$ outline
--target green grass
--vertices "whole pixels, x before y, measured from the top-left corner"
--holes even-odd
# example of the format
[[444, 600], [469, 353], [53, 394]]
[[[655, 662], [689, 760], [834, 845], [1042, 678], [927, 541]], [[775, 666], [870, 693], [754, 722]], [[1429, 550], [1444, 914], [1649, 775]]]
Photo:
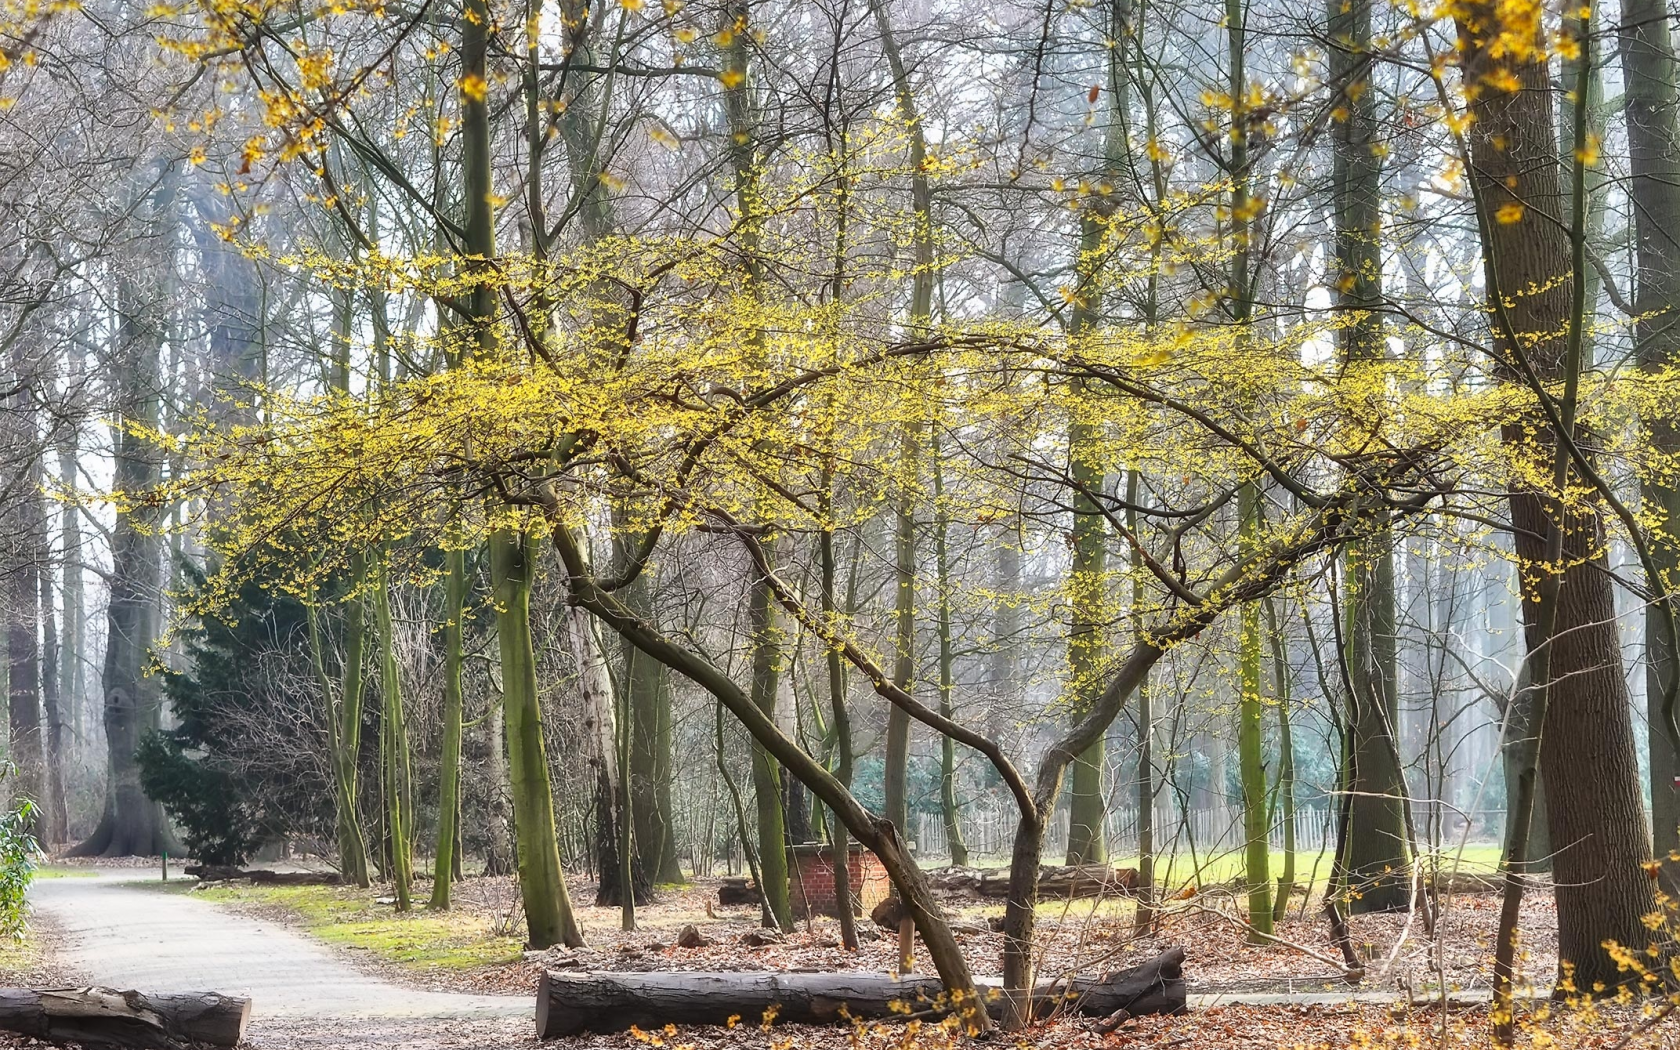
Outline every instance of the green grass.
[[316, 886], [239, 886], [219, 885], [195, 891], [198, 897], [216, 902], [260, 905], [283, 910], [312, 936], [330, 944], [366, 950], [383, 959], [417, 970], [446, 969], [461, 970], [519, 960], [522, 945], [516, 938], [494, 934], [489, 919], [457, 911], [434, 913], [419, 907], [407, 914], [397, 914], [390, 905], [377, 904], [370, 892], [351, 888]]
[[90, 878], [97, 877], [97, 873], [94, 869], [81, 867], [53, 866], [39, 866], [32, 875], [34, 879], [83, 878]]
[[[1200, 856], [1200, 871], [1185, 851], [1168, 860], [1157, 858], [1157, 883], [1177, 889], [1191, 881], [1204, 885], [1235, 882], [1245, 874], [1243, 851], [1238, 849], [1224, 849], [1210, 857]], [[1485, 874], [1497, 871], [1501, 847], [1490, 844], [1467, 845], [1462, 852], [1447, 850], [1439, 856], [1441, 870]], [[1295, 877], [1296, 885], [1305, 887], [1310, 879], [1315, 889], [1322, 887], [1329, 878], [1332, 859], [1330, 851], [1297, 852]], [[1283, 868], [1283, 852], [1275, 849], [1271, 852], [1270, 875], [1276, 880]], [[1115, 858], [1116, 866], [1136, 867], [1139, 860], [1135, 857]]]
[[[1174, 892], [1192, 882], [1202, 887], [1236, 883], [1243, 877], [1245, 860], [1240, 849], [1225, 849], [1211, 856], [1201, 855], [1199, 868], [1185, 851], [1172, 858], [1157, 858], [1157, 884], [1168, 892]], [[1112, 897], [1099, 900], [1091, 898], [1071, 902], [1057, 897], [1040, 900], [1037, 910], [1041, 917], [1054, 918], [1070, 912], [1115, 917], [1131, 914], [1135, 905], [1128, 898]], [[1472, 844], [1463, 849], [1443, 851], [1439, 858], [1440, 870], [1487, 875], [1497, 872], [1501, 849], [1494, 844]], [[1298, 892], [1310, 886], [1315, 891], [1323, 890], [1329, 879], [1332, 859], [1330, 851], [1300, 851], [1296, 858], [1295, 884]], [[972, 918], [1002, 912], [1001, 903], [988, 902], [958, 908], [965, 916]], [[1274, 881], [1282, 874], [1283, 852], [1274, 849], [1270, 861], [1270, 876]], [[1138, 867], [1138, 857], [1111, 857], [1111, 863], [1117, 867]], [[982, 863], [983, 868], [998, 865]]]

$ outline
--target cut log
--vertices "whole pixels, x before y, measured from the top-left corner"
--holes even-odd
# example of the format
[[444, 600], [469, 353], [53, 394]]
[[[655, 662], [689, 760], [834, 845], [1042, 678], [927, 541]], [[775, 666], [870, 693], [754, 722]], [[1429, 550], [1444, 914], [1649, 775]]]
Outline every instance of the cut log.
[[231, 1048], [241, 1042], [252, 1005], [249, 999], [212, 993], [147, 994], [92, 987], [50, 989], [0, 988], [0, 1028], [59, 1043], [77, 1043], [90, 1047], [178, 1049], [192, 1043]]
[[[949, 1011], [937, 976], [895, 976], [877, 973], [697, 972], [634, 973], [543, 972], [535, 1003], [538, 1036], [545, 1039], [586, 1033], [609, 1034], [635, 1027], [654, 1029], [668, 1024], [689, 1025], [758, 1024], [773, 1008], [775, 1021], [794, 1023], [829, 1023], [851, 1018], [882, 1018], [939, 1015]], [[1140, 966], [1098, 978], [1076, 978], [1070, 983], [1047, 979], [1038, 986], [1040, 1014], [1061, 1007], [1104, 1018], [1185, 1012], [1186, 990], [1182, 974], [1183, 948], [1172, 948]], [[982, 996], [1000, 989], [995, 978], [978, 981]], [[910, 1005], [910, 1014], [894, 1006]]]

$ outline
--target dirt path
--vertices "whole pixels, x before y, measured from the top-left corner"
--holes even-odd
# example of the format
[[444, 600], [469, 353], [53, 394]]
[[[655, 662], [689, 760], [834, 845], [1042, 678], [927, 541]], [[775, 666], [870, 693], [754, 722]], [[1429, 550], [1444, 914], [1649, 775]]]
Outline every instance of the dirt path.
[[359, 971], [330, 950], [278, 925], [225, 911], [204, 900], [133, 885], [137, 872], [119, 871], [84, 877], [38, 879], [30, 889], [30, 900], [62, 936], [57, 955], [65, 968], [101, 985], [144, 990], [213, 990], [252, 998], [254, 1029], [272, 1030], [267, 1022], [279, 1020], [329, 1019], [396, 1022], [447, 1019], [463, 1022], [529, 1019], [535, 1006], [531, 997], [452, 994], [403, 987]]

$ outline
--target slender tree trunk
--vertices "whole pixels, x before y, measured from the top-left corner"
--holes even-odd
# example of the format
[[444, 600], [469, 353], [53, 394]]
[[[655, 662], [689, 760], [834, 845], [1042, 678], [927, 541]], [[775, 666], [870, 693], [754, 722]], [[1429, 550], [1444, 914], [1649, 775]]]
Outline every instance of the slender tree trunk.
[[[954, 720], [955, 658], [953, 641], [950, 560], [948, 548], [949, 511], [945, 501], [943, 467], [938, 430], [933, 435], [931, 450], [935, 505], [935, 550], [938, 594], [937, 607], [940, 682], [939, 687], [939, 710], [942, 717]], [[952, 865], [966, 866], [970, 861], [960, 826], [956, 786], [955, 742], [949, 735], [941, 737], [941, 808], [946, 830], [947, 847]]]
[[[789, 870], [783, 807], [782, 770], [773, 755], [755, 738], [752, 747], [752, 775], [756, 805], [760, 887], [768, 911], [780, 928], [788, 932], [794, 928], [789, 893]], [[748, 623], [752, 646], [750, 698], [756, 707], [774, 722], [781, 674], [780, 630], [775, 604], [767, 583], [755, 578], [750, 585]]]
[[[58, 482], [72, 498], [66, 499], [60, 512], [60, 531], [63, 568], [62, 613], [62, 640], [58, 669], [60, 694], [66, 711], [72, 742], [79, 741], [82, 735], [82, 714], [85, 685], [83, 670], [84, 653], [82, 548], [79, 510], [73, 497], [79, 488], [77, 465], [77, 436], [74, 428], [66, 427], [66, 436], [58, 448]], [[73, 378], [81, 373], [80, 353], [72, 356], [71, 373]]]
[[[731, 0], [724, 9], [729, 42], [724, 48], [724, 99], [730, 134], [730, 161], [734, 176], [740, 235], [748, 285], [755, 297], [762, 286], [764, 261], [760, 255], [763, 218], [759, 187], [760, 171], [757, 107], [750, 67], [752, 22], [746, 0]], [[755, 733], [752, 748], [752, 770], [758, 825], [760, 886], [766, 908], [781, 929], [794, 929], [789, 894], [781, 766]], [[782, 665], [782, 646], [776, 606], [766, 582], [755, 575], [749, 585], [748, 628], [751, 641], [751, 677], [750, 698], [755, 708], [774, 724]], [[746, 335], [754, 354], [763, 354], [763, 333], [753, 330]]]
[[403, 698], [397, 665], [393, 622], [390, 609], [389, 572], [382, 562], [376, 569], [375, 604], [376, 628], [378, 633], [380, 690], [382, 700], [380, 730], [386, 829], [389, 853], [387, 871], [394, 885], [395, 907], [401, 913], [411, 908], [412, 865], [412, 798], [409, 747]]
[[459, 862], [461, 761], [463, 729], [463, 624], [467, 587], [465, 551], [448, 549], [445, 553], [444, 666], [443, 726], [439, 778], [438, 821], [432, 891], [429, 907], [434, 910], [447, 910], [451, 904], [451, 888]]
[[[914, 332], [924, 332], [931, 323], [934, 276], [931, 197], [926, 168], [926, 137], [904, 60], [883, 0], [870, 0], [869, 4], [892, 78], [898, 118], [905, 124], [911, 184], [913, 267], [908, 327]], [[910, 692], [917, 669], [916, 640], [916, 544], [915, 499], [920, 483], [920, 450], [924, 441], [922, 420], [918, 417], [904, 423], [900, 435], [900, 487], [895, 524], [894, 685]], [[889, 709], [886, 736], [884, 799], [886, 817], [897, 825], [902, 836], [909, 836], [908, 777], [911, 725], [908, 713], [895, 705]]]
[[560, 945], [575, 947], [583, 944], [583, 935], [575, 919], [561, 867], [552, 790], [543, 733], [528, 604], [534, 571], [533, 556], [526, 536], [504, 530], [491, 534], [490, 555], [502, 673], [504, 713], [520, 887], [526, 918], [529, 947], [540, 949]]
[[[39, 816], [45, 805], [45, 777], [42, 732], [42, 656], [40, 640], [40, 595], [43, 585], [45, 550], [35, 527], [35, 462], [29, 465], [8, 525], [18, 533], [20, 558], [7, 571], [3, 606], [7, 625], [7, 680], [10, 735], [7, 756], [16, 769], [12, 793], [28, 799], [38, 808], [30, 829], [39, 832]], [[30, 450], [37, 444], [34, 413], [15, 399], [8, 410], [14, 413], [13, 427], [18, 449]], [[20, 381], [23, 399], [31, 397], [26, 386]]]
[[1280, 923], [1284, 920], [1295, 885], [1297, 860], [1295, 834], [1296, 803], [1295, 788], [1295, 766], [1291, 718], [1291, 683], [1285, 644], [1273, 601], [1269, 597], [1266, 601], [1267, 628], [1271, 643], [1278, 710], [1279, 734], [1279, 767], [1276, 791], [1281, 804], [1281, 816], [1284, 832], [1283, 868], [1278, 878], [1277, 893], [1273, 903], [1273, 922]]
[[[1261, 664], [1260, 609], [1250, 602], [1239, 609], [1239, 707], [1238, 752], [1245, 835], [1245, 878], [1253, 940], [1260, 941], [1272, 930], [1269, 830], [1262, 743], [1264, 701], [1261, 691]], [[1253, 321], [1253, 274], [1250, 268], [1252, 220], [1259, 209], [1250, 190], [1248, 87], [1245, 64], [1247, 4], [1242, 0], [1226, 0], [1225, 20], [1227, 31], [1229, 84], [1227, 90], [1233, 106], [1227, 169], [1231, 180], [1231, 313], [1234, 324], [1244, 328]], [[1261, 517], [1259, 482], [1250, 479], [1241, 485], [1238, 496], [1239, 551], [1251, 551], [1260, 543]]]
[[[832, 729], [836, 759], [834, 776], [844, 790], [850, 792], [854, 762], [853, 745], [846, 691], [847, 678], [841, 653], [835, 646], [825, 646], [826, 666]], [[848, 830], [837, 814], [831, 828], [834, 851], [833, 875], [843, 946], [849, 951], [857, 951], [859, 944], [850, 878], [849, 858], [850, 848]], [[819, 536], [819, 549], [823, 615], [832, 622], [839, 617], [835, 588], [837, 567], [832, 530], [825, 529]], [[823, 513], [827, 517], [833, 478], [825, 470], [823, 481]]]
[[[45, 817], [40, 838], [50, 847], [68, 841], [68, 818], [64, 786], [64, 735], [63, 698], [58, 671], [62, 641], [56, 617], [52, 574], [49, 569], [41, 574], [39, 598], [43, 621], [42, 694], [46, 723], [45, 776], [43, 806]], [[40, 521], [42, 541], [41, 548], [45, 549], [46, 515], [41, 507]]]

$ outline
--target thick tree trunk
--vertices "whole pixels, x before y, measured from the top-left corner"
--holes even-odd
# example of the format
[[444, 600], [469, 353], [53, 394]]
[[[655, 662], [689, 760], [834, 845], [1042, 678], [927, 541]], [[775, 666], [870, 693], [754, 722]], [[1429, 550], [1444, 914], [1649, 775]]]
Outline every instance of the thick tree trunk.
[[1393, 557], [1385, 535], [1355, 544], [1347, 552], [1348, 669], [1352, 687], [1345, 754], [1349, 812], [1346, 840], [1342, 845], [1342, 866], [1350, 887], [1349, 911], [1355, 914], [1405, 910], [1411, 903], [1404, 805], [1405, 791], [1394, 731], [1398, 716], [1395, 644]]
[[[639, 866], [649, 882], [678, 883], [684, 881], [679, 861], [671, 798], [673, 728], [672, 693], [668, 670], [656, 660], [636, 659], [632, 645], [624, 644], [624, 680], [629, 715], [631, 804], [630, 809]], [[651, 582], [643, 571], [624, 589], [626, 605], [645, 618], [653, 616]], [[638, 537], [614, 535], [615, 552]], [[622, 572], [626, 563], [622, 556], [615, 560], [615, 572]]]
[[96, 987], [52, 989], [0, 988], [0, 1028], [56, 1043], [75, 1043], [93, 1047], [135, 1048], [141, 1050], [184, 1047], [190, 1043], [231, 1048], [241, 1043], [251, 1007], [251, 1000], [212, 993], [150, 994]]
[[[1377, 534], [1347, 550], [1346, 618], [1349, 625], [1346, 659], [1353, 695], [1349, 698], [1351, 735], [1344, 750], [1344, 783], [1349, 793], [1348, 839], [1340, 844], [1343, 868], [1356, 892], [1348, 904], [1353, 913], [1402, 910], [1410, 903], [1402, 773], [1397, 758], [1395, 731], [1398, 713], [1395, 587], [1391, 539]], [[1339, 353], [1350, 368], [1377, 368], [1388, 356], [1382, 327], [1381, 162], [1377, 147], [1377, 93], [1371, 86], [1372, 5], [1369, 0], [1330, 0], [1328, 18], [1331, 81], [1340, 85], [1345, 118], [1333, 123], [1333, 208], [1335, 231], [1334, 305], [1345, 322], [1338, 332]]]
[[[853, 1019], [942, 1015], [951, 1009], [942, 983], [934, 976], [897, 976], [875, 973], [678, 972], [618, 974], [545, 971], [538, 986], [537, 1027], [539, 1038], [620, 1032], [635, 1026], [654, 1031], [667, 1024], [691, 1025], [758, 1024], [771, 1010], [778, 1023], [848, 1023]], [[1186, 987], [1182, 976], [1183, 948], [1173, 948], [1142, 965], [1098, 979], [1049, 980], [1042, 982], [1035, 997], [1043, 1011], [1064, 1005], [1089, 1016], [1176, 1014], [1186, 1010]], [[977, 981], [982, 995], [999, 987], [996, 980]]]
[[[1642, 800], [1603, 525], [1595, 508], [1565, 511], [1530, 489], [1514, 489], [1509, 500], [1523, 580], [1525, 633], [1530, 657], [1543, 646], [1550, 648], [1547, 672], [1539, 684], [1548, 697], [1540, 732], [1539, 765], [1545, 781], [1558, 917], [1560, 962], [1573, 965], [1576, 988], [1617, 987], [1630, 979], [1602, 947], [1611, 939], [1637, 952], [1650, 941], [1641, 919], [1654, 909], [1652, 884], [1642, 867], [1652, 856]], [[1518, 352], [1541, 381], [1563, 379], [1567, 359], [1563, 335], [1572, 329], [1571, 244], [1559, 173], [1549, 71], [1544, 61], [1501, 55], [1509, 47], [1484, 28], [1503, 25], [1491, 5], [1477, 1], [1458, 26], [1466, 78], [1487, 83], [1496, 67], [1517, 77], [1519, 91], [1483, 90], [1476, 98], [1469, 135], [1474, 172], [1485, 215], [1484, 259], [1490, 296], [1510, 297], [1496, 315], [1495, 348], [1507, 378], [1521, 377]], [[1558, 437], [1539, 419], [1508, 425], [1505, 443], [1529, 455], [1546, 454]], [[1548, 550], [1560, 528], [1563, 571], [1557, 582], [1552, 630], [1541, 637], [1547, 614], [1538, 601]], [[1492, 215], [1503, 208], [1514, 221], [1497, 221]], [[1545, 54], [1544, 43], [1535, 39], [1535, 54]]]
[[[1622, 0], [1620, 40], [1625, 124], [1629, 149], [1629, 177], [1626, 186], [1632, 205], [1637, 264], [1634, 306], [1639, 364], [1652, 373], [1680, 363], [1680, 324], [1675, 323], [1680, 304], [1680, 167], [1680, 62], [1676, 56], [1669, 13], [1664, 0]], [[1658, 859], [1680, 849], [1680, 768], [1662, 702], [1675, 678], [1677, 654], [1673, 653], [1661, 607], [1646, 612], [1646, 681], [1653, 843]], [[1647, 581], [1651, 590], [1668, 602], [1680, 584], [1680, 477], [1670, 475], [1647, 479], [1642, 495], [1648, 509], [1661, 511], [1656, 524], [1661, 534], [1652, 551], [1663, 579]], [[1646, 419], [1647, 441], [1664, 456], [1680, 454], [1680, 429], [1672, 418]], [[1668, 893], [1680, 892], [1680, 878], [1669, 864], [1666, 868]]]
[[[166, 824], [161, 806], [144, 794], [135, 750], [144, 735], [159, 728], [162, 704], [160, 677], [147, 673], [150, 646], [159, 633], [162, 543], [156, 531], [160, 510], [142, 502], [117, 515], [111, 531], [111, 568], [108, 580], [107, 636], [102, 688], [107, 747], [108, 775], [104, 813], [93, 834], [70, 852], [72, 856], [154, 855], [180, 851]], [[162, 261], [150, 258], [119, 278], [119, 318], [113, 380], [119, 422], [112, 427], [114, 490], [144, 492], [160, 482], [159, 451], [132, 429], [157, 427], [161, 394], [159, 371], [164, 322], [160, 315], [166, 277], [154, 271]], [[152, 203], [154, 225], [160, 231], [168, 226], [165, 216], [172, 215], [173, 175], [166, 172]], [[151, 244], [164, 255], [160, 236]]]
[[577, 669], [580, 704], [588, 746], [587, 761], [593, 773], [596, 861], [599, 877], [596, 905], [619, 907], [624, 904], [625, 862], [628, 858], [634, 903], [647, 903], [651, 898], [651, 886], [637, 855], [626, 858], [623, 846], [626, 839], [622, 807], [621, 772], [618, 750], [618, 724], [614, 688], [593, 616], [584, 608], [573, 606], [565, 611], [567, 633]]

